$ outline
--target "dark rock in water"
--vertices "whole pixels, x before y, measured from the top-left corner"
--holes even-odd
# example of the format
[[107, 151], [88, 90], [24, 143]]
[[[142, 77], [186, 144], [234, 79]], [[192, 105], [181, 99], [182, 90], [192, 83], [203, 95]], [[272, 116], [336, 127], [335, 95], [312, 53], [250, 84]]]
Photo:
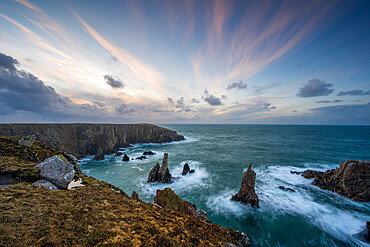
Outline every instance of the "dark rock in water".
[[97, 161], [101, 160], [104, 160], [105, 159], [103, 150], [99, 148], [97, 153], [96, 154], [94, 158], [94, 160], [99, 160]]
[[194, 173], [196, 171], [193, 169], [188, 172], [190, 173]]
[[367, 232], [367, 236], [366, 237], [367, 241], [369, 241], [370, 243], [370, 221], [367, 221], [366, 224]]
[[131, 198], [137, 200], [139, 200], [139, 196], [137, 192], [135, 191], [133, 191], [132, 194]]
[[281, 186], [277, 187], [282, 190], [294, 192], [297, 192], [295, 190], [287, 187]]
[[58, 190], [58, 188], [53, 184], [48, 181], [44, 180], [39, 180], [31, 184], [34, 185], [35, 185], [43, 187], [49, 190]]
[[252, 206], [259, 207], [259, 199], [256, 193], [255, 192], [255, 186], [256, 174], [251, 168], [251, 163], [247, 171], [243, 173], [243, 178], [241, 184], [241, 186], [237, 194], [235, 194], [232, 198], [232, 200], [237, 201], [239, 201], [245, 204], [251, 204]]
[[169, 173], [168, 164], [168, 153], [164, 153], [164, 155], [163, 159], [162, 164], [158, 172], [158, 180], [163, 183], [171, 183], [172, 181], [172, 176], [170, 172]]
[[206, 211], [202, 210], [197, 210], [194, 215], [195, 217], [200, 218], [207, 220], [209, 220]]
[[36, 140], [36, 136], [34, 135], [29, 135], [24, 137], [18, 141], [18, 145], [27, 147], [31, 147], [32, 145]]
[[131, 159], [126, 155], [128, 154], [124, 154], [124, 156], [122, 160], [123, 161], [127, 162]]
[[295, 174], [299, 175], [303, 173], [304, 172], [291, 171], [290, 172], [291, 174]]
[[62, 155], [56, 155], [54, 156], [49, 158], [44, 161], [36, 166], [36, 168], [39, 168], [40, 172], [40, 177], [50, 182], [58, 187], [58, 188], [63, 189], [67, 189], [69, 184], [72, 180], [74, 178], [75, 172], [73, 165], [67, 161], [65, 157]]
[[370, 202], [370, 161], [348, 160], [348, 161], [340, 163], [340, 167], [324, 172], [318, 172], [309, 170], [305, 171], [302, 175], [306, 178], [314, 178], [312, 184], [317, 186], [323, 189], [329, 190], [339, 194], [350, 198], [356, 201], [366, 202]]
[[139, 156], [141, 157], [137, 157], [136, 160], [140, 160], [147, 159], [147, 157], [145, 156]]
[[153, 168], [151, 170], [148, 176], [148, 180], [146, 181], [151, 182], [157, 182], [158, 180], [158, 172], [160, 168], [160, 166], [158, 162], [157, 162]]
[[154, 198], [154, 203], [162, 207], [163, 208], [188, 214], [189, 215], [194, 215], [196, 211], [196, 205], [182, 199], [175, 193], [173, 192], [171, 188], [166, 188], [163, 190], [158, 190], [156, 191], [156, 195]]
[[123, 155], [123, 152], [117, 151], [119, 152], [116, 152], [115, 156], [119, 156]]
[[188, 164], [188, 163], [185, 163], [184, 167], [183, 168], [182, 175], [186, 175], [190, 170], [190, 168]]
[[147, 151], [143, 152], [143, 155], [155, 155], [155, 153], [151, 151]]

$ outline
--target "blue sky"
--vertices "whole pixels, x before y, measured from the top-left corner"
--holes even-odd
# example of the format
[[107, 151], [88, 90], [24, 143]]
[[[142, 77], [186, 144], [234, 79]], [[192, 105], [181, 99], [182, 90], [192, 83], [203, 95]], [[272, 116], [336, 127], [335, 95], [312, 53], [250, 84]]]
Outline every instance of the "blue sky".
[[370, 1], [364, 1], [117, 1], [58, 1], [0, 0], [0, 122], [113, 122], [117, 123], [140, 122], [164, 123], [298, 124], [370, 124]]

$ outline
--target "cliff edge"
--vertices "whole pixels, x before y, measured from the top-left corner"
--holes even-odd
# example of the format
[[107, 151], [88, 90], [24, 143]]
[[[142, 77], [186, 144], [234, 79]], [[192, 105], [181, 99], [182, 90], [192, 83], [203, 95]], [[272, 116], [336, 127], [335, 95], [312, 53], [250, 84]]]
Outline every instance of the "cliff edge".
[[46, 145], [71, 154], [79, 158], [89, 155], [96, 155], [99, 149], [103, 150], [104, 154], [109, 154], [116, 151], [121, 147], [127, 147], [131, 144], [138, 143], [163, 143], [184, 140], [184, 136], [177, 134], [177, 132], [161, 127], [150, 124], [86, 124], [74, 123], [72, 124], [0, 124], [0, 135], [7, 136], [24, 136], [34, 134], [39, 141]]

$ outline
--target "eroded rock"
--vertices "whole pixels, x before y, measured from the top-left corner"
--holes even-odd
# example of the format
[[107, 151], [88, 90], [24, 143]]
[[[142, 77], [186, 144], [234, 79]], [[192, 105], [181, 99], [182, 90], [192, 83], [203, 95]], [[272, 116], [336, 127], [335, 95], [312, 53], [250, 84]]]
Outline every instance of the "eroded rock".
[[155, 153], [151, 151], [147, 151], [143, 152], [144, 157], [146, 155], [155, 155]]
[[255, 186], [256, 174], [251, 168], [252, 164], [250, 164], [246, 172], [244, 172], [243, 177], [241, 184], [241, 186], [237, 194], [235, 194], [232, 198], [232, 200], [241, 202], [244, 204], [250, 204], [255, 207], [259, 207], [259, 199], [256, 193], [255, 192]]
[[151, 182], [157, 182], [158, 180], [158, 174], [160, 167], [159, 163], [157, 162], [154, 167], [153, 167], [149, 173], [148, 178], [148, 180], [146, 181]]
[[139, 196], [137, 192], [135, 191], [133, 191], [132, 194], [131, 198], [137, 200], [139, 200]]
[[163, 190], [158, 190], [156, 191], [156, 195], [154, 198], [154, 203], [164, 208], [188, 214], [189, 215], [194, 215], [196, 211], [196, 205], [182, 199], [175, 193], [173, 192], [171, 188], [166, 188]]

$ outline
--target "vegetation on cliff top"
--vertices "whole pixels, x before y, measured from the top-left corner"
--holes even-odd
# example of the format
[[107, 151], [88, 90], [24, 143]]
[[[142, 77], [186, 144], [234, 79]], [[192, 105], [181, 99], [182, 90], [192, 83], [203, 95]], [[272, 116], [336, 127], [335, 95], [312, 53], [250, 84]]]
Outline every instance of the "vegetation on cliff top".
[[[0, 189], [0, 246], [94, 246], [98, 245], [129, 246], [222, 246], [222, 242], [233, 243], [240, 239], [241, 233], [182, 213], [160, 208], [152, 204], [130, 198], [120, 189], [91, 177], [84, 177], [83, 182], [86, 186], [73, 190], [47, 190], [42, 187], [32, 185], [27, 182], [14, 183], [7, 188]], [[5, 171], [16, 170], [18, 174], [27, 173], [37, 163], [29, 161], [29, 155], [23, 153], [24, 147], [19, 148], [17, 144], [17, 138], [0, 137], [1, 168], [0, 175]], [[36, 143], [28, 150], [36, 152], [38, 157], [45, 157], [41, 154], [47, 150], [40, 143]], [[48, 150], [50, 155], [57, 154], [55, 149]]]

